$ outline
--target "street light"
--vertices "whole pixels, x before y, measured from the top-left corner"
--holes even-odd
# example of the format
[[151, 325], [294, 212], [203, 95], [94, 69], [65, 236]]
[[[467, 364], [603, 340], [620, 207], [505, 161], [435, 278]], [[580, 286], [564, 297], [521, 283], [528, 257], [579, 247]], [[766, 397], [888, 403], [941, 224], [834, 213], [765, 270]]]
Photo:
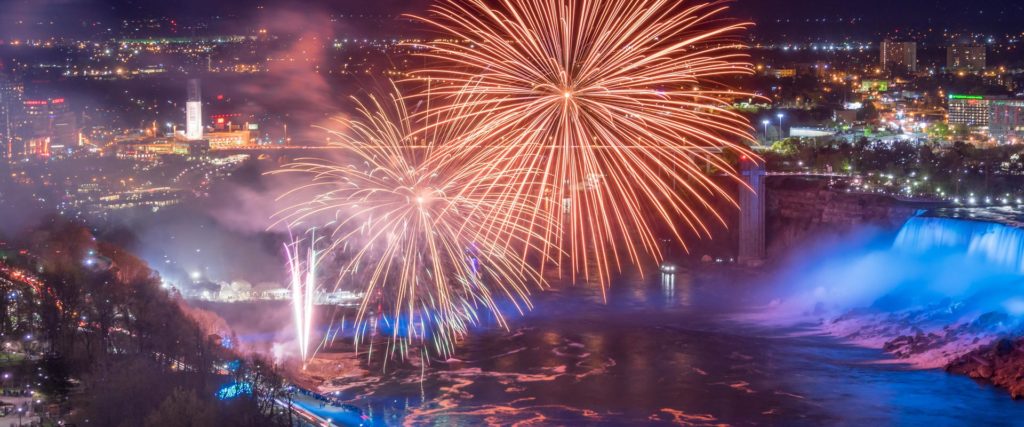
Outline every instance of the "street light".
[[784, 113], [779, 113], [775, 116], [777, 116], [779, 123], [779, 129], [780, 127], [779, 134], [781, 140], [784, 136], [783, 129], [783, 121]]
[[765, 119], [761, 121], [764, 127], [764, 138], [766, 142], [767, 142], [769, 138], [767, 133], [768, 131], [768, 126], [771, 120]]

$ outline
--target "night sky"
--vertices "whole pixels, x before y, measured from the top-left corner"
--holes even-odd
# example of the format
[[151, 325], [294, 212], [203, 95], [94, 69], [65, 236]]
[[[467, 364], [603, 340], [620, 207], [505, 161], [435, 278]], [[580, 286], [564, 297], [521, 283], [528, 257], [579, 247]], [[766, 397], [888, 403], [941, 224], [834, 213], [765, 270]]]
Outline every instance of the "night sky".
[[[758, 25], [757, 34], [765, 35], [784, 33], [810, 35], [841, 34], [856, 37], [868, 37], [887, 32], [928, 28], [975, 31], [1019, 33], [1024, 17], [1024, 1], [1018, 0], [732, 0], [732, 16], [755, 21]], [[172, 17], [180, 19], [208, 18], [212, 16], [226, 17], [244, 22], [254, 17], [256, 5], [263, 5], [265, 12], [284, 9], [293, 12], [343, 14], [398, 14], [408, 12], [422, 12], [431, 0], [266, 0], [259, 2], [247, 0], [0, 0], [3, 13], [0, 18], [6, 22], [16, 19], [31, 21], [65, 19], [80, 25], [53, 25], [63, 31], [72, 31], [86, 21], [116, 22], [126, 18], [151, 17]], [[809, 23], [809, 21], [827, 19], [824, 23]]]

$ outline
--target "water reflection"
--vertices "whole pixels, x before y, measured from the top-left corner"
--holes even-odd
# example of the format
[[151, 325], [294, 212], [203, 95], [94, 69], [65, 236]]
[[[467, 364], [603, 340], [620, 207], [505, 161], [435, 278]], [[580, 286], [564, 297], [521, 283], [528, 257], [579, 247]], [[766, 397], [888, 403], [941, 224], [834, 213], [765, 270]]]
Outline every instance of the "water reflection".
[[675, 296], [675, 273], [662, 273], [661, 281], [663, 296], [666, 301], [670, 301], [674, 300]]
[[678, 269], [675, 273], [661, 273], [661, 300], [653, 299], [648, 302], [660, 305], [667, 308], [678, 307], [690, 307], [693, 288], [693, 276], [687, 271]]
[[417, 366], [402, 366], [383, 375], [382, 380], [351, 387], [359, 378], [338, 380], [342, 397], [365, 410], [378, 425], [464, 425], [532, 423], [547, 425], [631, 425], [648, 423], [812, 426], [827, 425], [1008, 425], [1024, 417], [1024, 407], [1001, 392], [940, 371], [912, 371], [896, 366], [870, 363], [885, 356], [879, 352], [843, 345], [829, 338], [794, 334], [800, 331], [750, 327], [732, 323], [733, 301], [745, 291], [713, 276], [684, 270], [613, 283], [606, 304], [599, 288], [570, 285], [536, 297], [536, 309], [523, 318], [512, 319], [510, 331], [479, 332], [458, 347], [457, 360], [432, 362], [424, 372]]

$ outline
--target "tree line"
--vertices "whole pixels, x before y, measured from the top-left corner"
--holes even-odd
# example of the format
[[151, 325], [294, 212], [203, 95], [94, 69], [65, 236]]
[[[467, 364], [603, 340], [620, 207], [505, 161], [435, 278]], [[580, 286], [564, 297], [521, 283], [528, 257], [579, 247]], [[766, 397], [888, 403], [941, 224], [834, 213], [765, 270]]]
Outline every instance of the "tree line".
[[[23, 343], [41, 373], [38, 387], [52, 401], [63, 407], [63, 419], [82, 425], [123, 426], [215, 426], [292, 425], [292, 411], [274, 403], [277, 398], [288, 401], [284, 380], [271, 363], [255, 355], [243, 355], [228, 345], [234, 338], [218, 316], [188, 306], [177, 293], [163, 288], [159, 275], [142, 260], [121, 247], [97, 240], [87, 227], [54, 218], [22, 240], [25, 249], [3, 261], [8, 276], [25, 275], [0, 279], [0, 335]], [[246, 384], [245, 393], [226, 400], [216, 397], [217, 391], [228, 384]]]

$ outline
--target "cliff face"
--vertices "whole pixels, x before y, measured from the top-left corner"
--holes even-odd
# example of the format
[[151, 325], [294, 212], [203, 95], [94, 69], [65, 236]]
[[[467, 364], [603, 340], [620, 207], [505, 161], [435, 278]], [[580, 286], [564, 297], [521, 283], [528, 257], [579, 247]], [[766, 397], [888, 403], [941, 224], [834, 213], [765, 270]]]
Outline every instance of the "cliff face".
[[817, 236], [843, 233], [858, 225], [872, 225], [889, 229], [897, 229], [919, 209], [924, 207], [900, 202], [888, 196], [852, 193], [828, 188], [824, 180], [812, 180], [789, 177], [775, 177], [768, 180], [766, 207], [766, 238], [769, 256], [779, 255], [806, 239]]

